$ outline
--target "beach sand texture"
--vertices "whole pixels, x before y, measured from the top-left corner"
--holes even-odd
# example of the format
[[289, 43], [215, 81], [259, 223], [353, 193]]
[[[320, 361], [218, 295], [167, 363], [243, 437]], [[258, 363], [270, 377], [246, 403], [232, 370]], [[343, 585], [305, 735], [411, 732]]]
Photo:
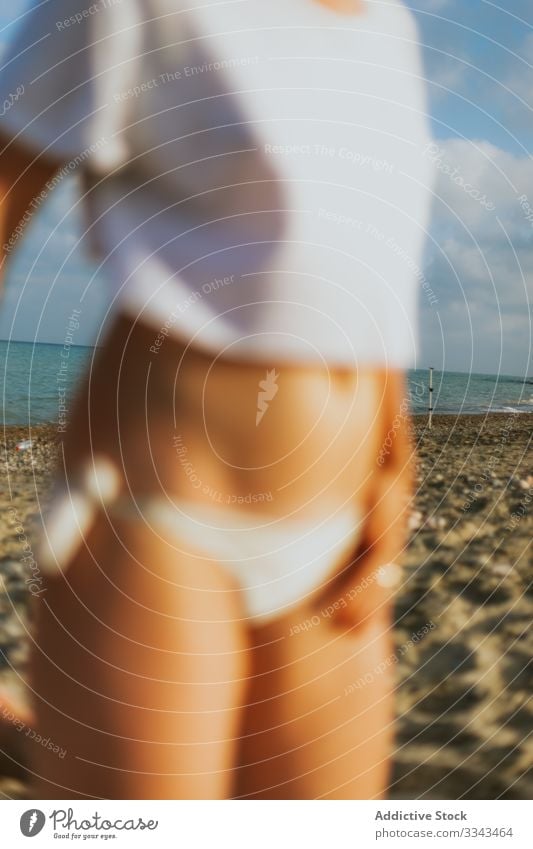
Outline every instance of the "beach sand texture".
[[[410, 515], [410, 541], [404, 560], [404, 581], [397, 600], [396, 651], [386, 662], [395, 667], [397, 679], [397, 741], [390, 797], [400, 799], [531, 799], [533, 795], [533, 600], [531, 556], [533, 489], [532, 415], [494, 415], [482, 416], [436, 416], [430, 432], [421, 417], [413, 424], [413, 438], [417, 448], [417, 491]], [[0, 488], [0, 637], [0, 681], [16, 689], [27, 665], [26, 613], [30, 592], [39, 590], [38, 575], [31, 561], [31, 519], [46, 501], [58, 447], [52, 426], [32, 429], [33, 449], [16, 453], [15, 444], [29, 435], [24, 428], [9, 428], [4, 432], [5, 450]], [[28, 791], [20, 780], [6, 776], [11, 772], [0, 754], [0, 798], [24, 798]], [[358, 681], [345, 697], [357, 700]]]

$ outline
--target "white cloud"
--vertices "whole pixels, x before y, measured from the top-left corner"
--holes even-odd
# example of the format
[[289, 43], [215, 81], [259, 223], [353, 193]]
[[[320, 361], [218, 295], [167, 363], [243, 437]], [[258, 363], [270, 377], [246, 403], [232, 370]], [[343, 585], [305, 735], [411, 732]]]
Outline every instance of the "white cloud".
[[[516, 157], [488, 143], [453, 140], [442, 143], [439, 154], [433, 229], [436, 244], [431, 248], [428, 278], [439, 299], [439, 316], [444, 329], [448, 368], [463, 369], [471, 343], [474, 349], [474, 368], [483, 371], [497, 370], [502, 355], [504, 372], [519, 373], [528, 370], [529, 342], [533, 296], [533, 221], [528, 220], [527, 203], [531, 205], [533, 219], [533, 159]], [[426, 326], [425, 350], [437, 355], [435, 339], [436, 316], [431, 317], [431, 309], [427, 304], [423, 307]], [[520, 197], [528, 199], [521, 204]]]

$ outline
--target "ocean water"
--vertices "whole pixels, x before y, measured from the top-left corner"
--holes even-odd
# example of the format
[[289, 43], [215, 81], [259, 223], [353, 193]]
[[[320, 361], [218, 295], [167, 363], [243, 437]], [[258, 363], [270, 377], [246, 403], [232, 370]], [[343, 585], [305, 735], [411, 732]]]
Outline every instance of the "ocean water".
[[[433, 405], [435, 414], [475, 414], [515, 412], [533, 412], [533, 377], [451, 372], [445, 372], [434, 370], [433, 375]], [[409, 394], [411, 410], [415, 414], [427, 413], [429, 394], [428, 388], [429, 380], [429, 369], [410, 371], [408, 377]]]
[[0, 341], [0, 377], [2, 384], [3, 425], [20, 425], [59, 422], [60, 414], [68, 420], [72, 397], [89, 365], [94, 349], [80, 346]]
[[[87, 347], [0, 341], [0, 372], [2, 383], [2, 399], [3, 421], [4, 425], [20, 425], [59, 422], [60, 406], [68, 408], [60, 414], [68, 422], [73, 395], [80, 383], [94, 353], [94, 348]], [[436, 413], [481, 414], [488, 412], [533, 412], [533, 378], [502, 375], [469, 374], [434, 371], [434, 409]], [[414, 414], [426, 413], [428, 406], [428, 370], [416, 370], [408, 373], [409, 395], [408, 402]]]

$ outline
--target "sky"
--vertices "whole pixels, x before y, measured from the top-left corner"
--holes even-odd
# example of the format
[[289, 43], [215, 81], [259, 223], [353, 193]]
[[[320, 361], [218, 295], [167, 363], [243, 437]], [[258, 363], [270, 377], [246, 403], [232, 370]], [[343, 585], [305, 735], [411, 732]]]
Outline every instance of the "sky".
[[[418, 21], [428, 93], [428, 107], [435, 144], [432, 153], [437, 180], [423, 273], [436, 297], [430, 299], [420, 290], [421, 343], [417, 365], [457, 371], [533, 375], [531, 320], [533, 293], [533, 136], [533, 3], [529, 0], [506, 0], [505, 7], [489, 0], [407, 0]], [[76, 344], [94, 344], [109, 304], [109, 291], [94, 262], [76, 247], [81, 230], [75, 179], [65, 178], [32, 221], [29, 231], [11, 265], [0, 313], [0, 338], [63, 342], [71, 309], [82, 307]], [[29, 5], [28, 0], [10, 0], [9, 8], [0, 10], [0, 60], [13, 35], [17, 19]]]

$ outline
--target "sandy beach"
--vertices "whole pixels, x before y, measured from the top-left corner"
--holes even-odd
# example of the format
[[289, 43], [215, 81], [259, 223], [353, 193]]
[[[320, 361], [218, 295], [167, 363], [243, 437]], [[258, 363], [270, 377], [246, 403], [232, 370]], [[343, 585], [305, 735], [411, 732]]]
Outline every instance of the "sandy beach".
[[[531, 564], [533, 485], [532, 414], [493, 414], [489, 416], [437, 416], [430, 432], [425, 418], [415, 419], [412, 438], [417, 448], [417, 490], [410, 516], [410, 542], [404, 558], [404, 582], [396, 604], [396, 653], [386, 661], [395, 666], [397, 677], [397, 748], [390, 797], [401, 799], [530, 799], [533, 795], [533, 650]], [[0, 681], [16, 688], [25, 672], [28, 654], [27, 613], [30, 594], [39, 592], [39, 572], [33, 556], [32, 520], [46, 502], [59, 446], [53, 426], [32, 429], [33, 449], [17, 452], [14, 446], [28, 436], [27, 429], [5, 429], [0, 500]], [[12, 776], [0, 755], [0, 798], [25, 798], [25, 784]]]

